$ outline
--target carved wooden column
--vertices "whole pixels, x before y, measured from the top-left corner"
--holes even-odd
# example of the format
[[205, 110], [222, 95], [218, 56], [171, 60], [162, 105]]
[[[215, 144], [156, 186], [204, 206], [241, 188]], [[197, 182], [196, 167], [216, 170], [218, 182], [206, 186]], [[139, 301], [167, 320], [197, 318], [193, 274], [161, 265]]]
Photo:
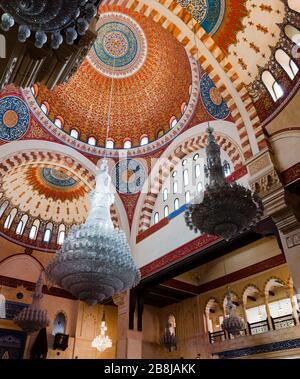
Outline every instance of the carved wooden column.
[[118, 327], [117, 350], [117, 359], [142, 359], [142, 332], [130, 329], [129, 325], [135, 327], [132, 324], [132, 320], [129, 324], [130, 316], [133, 312], [133, 303], [134, 299], [133, 295], [130, 302], [130, 290], [121, 294], [114, 296], [113, 299], [114, 303], [118, 306]]

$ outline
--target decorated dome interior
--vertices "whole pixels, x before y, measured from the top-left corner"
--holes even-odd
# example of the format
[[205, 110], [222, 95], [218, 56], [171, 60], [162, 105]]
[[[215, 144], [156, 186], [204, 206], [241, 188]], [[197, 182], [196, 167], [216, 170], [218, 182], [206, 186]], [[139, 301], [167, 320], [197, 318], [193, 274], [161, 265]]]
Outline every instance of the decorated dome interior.
[[[108, 122], [110, 120], [108, 139], [112, 140], [114, 148], [135, 147], [152, 142], [170, 131], [172, 124], [172, 120], [179, 120], [186, 108], [189, 101], [192, 79], [190, 60], [183, 46], [166, 30], [150, 19], [131, 11], [114, 7], [102, 7], [97, 27], [98, 37], [88, 56], [75, 75], [68, 84], [62, 85], [51, 91], [42, 86], [38, 88], [37, 99], [38, 105], [46, 104], [48, 116], [54, 123], [56, 119], [61, 120], [61, 126], [65, 132], [69, 134], [75, 129], [78, 133], [78, 139], [87, 143], [92, 136], [94, 145], [105, 147]], [[110, 117], [108, 113], [111, 104]], [[110, 101], [111, 89], [112, 97]]]

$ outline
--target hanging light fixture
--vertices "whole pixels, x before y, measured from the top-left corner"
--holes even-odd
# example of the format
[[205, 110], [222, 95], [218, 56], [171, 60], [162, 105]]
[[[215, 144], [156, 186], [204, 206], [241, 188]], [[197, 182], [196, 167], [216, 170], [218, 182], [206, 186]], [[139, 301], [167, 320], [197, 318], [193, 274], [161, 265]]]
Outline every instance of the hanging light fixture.
[[175, 331], [175, 321], [171, 319], [175, 316], [169, 315], [168, 318], [165, 329], [164, 334], [161, 336], [160, 340], [160, 344], [166, 347], [170, 352], [176, 350], [177, 348], [176, 336]]
[[42, 271], [36, 284], [35, 291], [32, 297], [33, 297], [32, 303], [27, 307], [23, 308], [21, 312], [14, 318], [14, 322], [23, 330], [27, 333], [30, 334], [48, 326], [49, 326], [50, 322], [47, 314], [47, 310], [41, 309], [40, 302], [43, 297], [42, 291], [43, 285], [43, 271]]
[[227, 300], [226, 308], [228, 313], [228, 316], [224, 318], [223, 322], [221, 326], [223, 330], [227, 331], [230, 336], [230, 334], [235, 337], [240, 335], [240, 332], [244, 330], [245, 328], [245, 324], [243, 320], [236, 314], [236, 307], [233, 303], [232, 301], [231, 294], [228, 286], [226, 298]]
[[64, 40], [69, 45], [74, 44], [77, 38], [86, 34], [90, 24], [97, 13], [97, 7], [101, 1], [97, 0], [75, 0], [71, 1], [65, 0], [50, 1], [46, 0], [0, 0], [0, 7], [3, 11], [0, 22], [0, 26], [2, 30], [7, 31], [16, 24], [18, 25], [18, 40], [23, 43], [35, 32], [35, 47], [42, 48], [50, 39], [52, 49], [58, 49]]
[[96, 348], [101, 352], [105, 351], [107, 349], [112, 347], [112, 342], [108, 335], [106, 335], [107, 329], [106, 323], [105, 320], [105, 312], [103, 312], [103, 314], [100, 329], [100, 334], [92, 341], [92, 345], [90, 345], [94, 348]]
[[[71, 293], [76, 297], [90, 305], [98, 303], [109, 297], [113, 296], [137, 285], [140, 280], [140, 272], [136, 266], [129, 247], [125, 233], [121, 230], [114, 229], [110, 214], [110, 208], [114, 201], [114, 196], [111, 189], [111, 178], [108, 172], [108, 164], [105, 155], [96, 174], [96, 188], [90, 194], [90, 210], [86, 222], [81, 225], [74, 226], [69, 232], [60, 250], [56, 254], [53, 261], [47, 266], [46, 273], [51, 281]], [[114, 74], [112, 77], [108, 115], [107, 138], [109, 133]]]
[[207, 158], [207, 162], [206, 173], [209, 178], [209, 183], [206, 187], [204, 195], [196, 196], [193, 203], [191, 203], [185, 214], [185, 220], [187, 225], [191, 230], [200, 231], [209, 235], [222, 237], [226, 240], [229, 240], [239, 233], [241, 233], [249, 229], [259, 221], [263, 213], [263, 205], [261, 200], [256, 193], [252, 193], [251, 191], [236, 183], [227, 183], [224, 172], [224, 167], [222, 164], [220, 154], [220, 147], [216, 142], [213, 133], [213, 129], [209, 127], [207, 130], [208, 136], [208, 144], [206, 148]]

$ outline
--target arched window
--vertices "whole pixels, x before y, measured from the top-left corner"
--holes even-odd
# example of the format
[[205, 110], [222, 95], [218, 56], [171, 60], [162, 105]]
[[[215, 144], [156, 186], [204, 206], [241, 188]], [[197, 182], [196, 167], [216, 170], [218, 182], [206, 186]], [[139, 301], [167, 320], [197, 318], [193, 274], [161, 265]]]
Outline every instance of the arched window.
[[189, 183], [189, 174], [187, 169], [186, 168], [183, 172], [183, 176], [184, 186], [187, 186]]
[[53, 321], [52, 335], [54, 335], [54, 336], [58, 333], [65, 334], [66, 320], [64, 313], [60, 312], [56, 315], [54, 322]]
[[114, 140], [112, 139], [107, 139], [106, 142], [106, 148], [109, 149], [113, 149], [114, 147]]
[[159, 221], [159, 214], [157, 211], [154, 215], [154, 224], [157, 224]]
[[49, 105], [45, 102], [44, 101], [41, 105], [41, 109], [43, 113], [47, 115], [49, 112]]
[[70, 133], [70, 136], [74, 138], [74, 139], [78, 139], [79, 135], [78, 131], [76, 129], [72, 129]]
[[6, 300], [3, 294], [0, 294], [0, 319], [5, 319], [6, 317]]
[[148, 144], [149, 143], [149, 139], [147, 135], [145, 135], [141, 137], [140, 142], [140, 146], [143, 146]]
[[297, 45], [300, 46], [300, 31], [298, 29], [291, 25], [286, 25], [284, 30], [287, 37], [293, 42]]
[[223, 169], [225, 177], [227, 177], [231, 175], [231, 171], [230, 164], [226, 161], [224, 161]]
[[31, 240], [35, 240], [37, 238], [38, 230], [40, 225], [40, 221], [37, 219], [36, 219], [33, 224], [30, 230], [29, 237]]
[[27, 215], [23, 215], [16, 229], [16, 234], [18, 235], [22, 235], [24, 232], [25, 227], [28, 220], [28, 216]]
[[43, 238], [43, 241], [47, 243], [50, 242], [51, 238], [53, 225], [50, 223], [48, 223], [45, 230]]
[[54, 123], [59, 129], [62, 129], [63, 124], [62, 123], [61, 119], [59, 118], [55, 118]]
[[65, 225], [63, 224], [62, 223], [59, 227], [57, 239], [57, 243], [60, 245], [62, 245], [64, 241], [65, 235]]
[[300, 4], [299, 0], [288, 0], [288, 4], [289, 8], [299, 13], [300, 11]]
[[175, 181], [173, 183], [173, 192], [175, 195], [178, 191], [178, 183], [179, 182]]
[[184, 114], [184, 113], [187, 108], [187, 106], [185, 102], [183, 104], [182, 102], [181, 109], [181, 113]]
[[197, 164], [195, 166], [195, 178], [198, 178], [200, 176], [201, 172], [200, 166], [201, 165]]
[[179, 200], [177, 197], [174, 201], [174, 210], [180, 209], [179, 208]]
[[175, 127], [177, 124], [177, 119], [174, 117], [172, 117], [170, 121], [170, 127], [171, 129]]
[[89, 137], [87, 142], [88, 142], [89, 145], [95, 146], [96, 144], [96, 139], [93, 137]]
[[10, 229], [10, 228], [17, 213], [17, 209], [15, 207], [10, 213], [6, 219], [4, 224], [4, 228], [6, 229]]
[[202, 181], [201, 183], [200, 181], [197, 185], [197, 192], [200, 193], [203, 189]]
[[187, 163], [187, 159], [184, 159], [182, 162], [182, 166], [185, 166]]
[[131, 148], [132, 144], [130, 139], [125, 139], [123, 145], [124, 149], [128, 149]]
[[175, 176], [176, 178], [177, 172], [175, 169], [172, 173], [172, 177], [174, 178]]
[[169, 208], [167, 204], [164, 208], [164, 217], [167, 217], [169, 214]]
[[157, 133], [157, 138], [161, 138], [164, 134], [164, 132], [161, 128]]
[[8, 206], [8, 201], [4, 201], [6, 202], [3, 202], [0, 208], [0, 219]]
[[188, 203], [192, 200], [191, 199], [190, 191], [186, 191], [185, 195], [185, 199], [186, 203]]
[[278, 49], [275, 54], [275, 58], [288, 75], [292, 81], [294, 79], [299, 70], [297, 66], [293, 60], [288, 56], [284, 50], [280, 49]]
[[163, 201], [166, 201], [168, 197], [168, 190], [166, 187], [163, 191]]
[[194, 162], [195, 161], [199, 159], [199, 155], [197, 152], [193, 157]]
[[275, 102], [284, 95], [283, 89], [282, 88], [269, 71], [264, 71], [262, 74], [262, 80], [267, 89], [272, 97], [273, 101]]
[[31, 93], [35, 96], [36, 96], [36, 94], [34, 86], [31, 86], [30, 91], [31, 89]]

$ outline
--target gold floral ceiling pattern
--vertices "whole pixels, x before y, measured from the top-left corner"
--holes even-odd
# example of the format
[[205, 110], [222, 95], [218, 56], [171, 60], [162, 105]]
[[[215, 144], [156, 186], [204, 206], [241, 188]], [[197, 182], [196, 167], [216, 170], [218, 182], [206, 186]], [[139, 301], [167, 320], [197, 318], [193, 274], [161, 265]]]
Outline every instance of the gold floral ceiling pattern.
[[[147, 54], [143, 65], [131, 76], [114, 79], [110, 130], [109, 137], [115, 141], [115, 148], [122, 148], [124, 139], [131, 138], [133, 146], [139, 146], [141, 137], [146, 134], [151, 142], [156, 140], [160, 130], [166, 132], [170, 130], [170, 121], [171, 117], [180, 118], [183, 110], [183, 103], [187, 103], [189, 99], [189, 92], [192, 81], [190, 62], [184, 47], [166, 30], [150, 19], [124, 8], [112, 7], [101, 7], [101, 15], [113, 11], [118, 15], [114, 29], [106, 29], [104, 34], [105, 42], [101, 50], [98, 43], [97, 54], [106, 65], [112, 64], [112, 57], [116, 56], [115, 65], [129, 64], [134, 57], [135, 52], [143, 47], [144, 42], [139, 40], [139, 34], [128, 34], [133, 31], [128, 21], [121, 23], [122, 15], [126, 15], [126, 19], [132, 19], [142, 30], [147, 42]], [[40, 104], [45, 101], [49, 104], [49, 117], [53, 120], [58, 116], [62, 117], [64, 130], [69, 133], [74, 127], [79, 133], [79, 139], [86, 142], [91, 135], [95, 138], [98, 146], [104, 146], [108, 119], [109, 99], [111, 84], [111, 75], [103, 75], [95, 68], [95, 64], [91, 64], [88, 57], [84, 62], [70, 82], [51, 91], [43, 87], [39, 88], [38, 100]], [[98, 26], [102, 33], [102, 23]], [[93, 56], [95, 60], [95, 51], [92, 51]], [[125, 42], [131, 44], [124, 46]]]

